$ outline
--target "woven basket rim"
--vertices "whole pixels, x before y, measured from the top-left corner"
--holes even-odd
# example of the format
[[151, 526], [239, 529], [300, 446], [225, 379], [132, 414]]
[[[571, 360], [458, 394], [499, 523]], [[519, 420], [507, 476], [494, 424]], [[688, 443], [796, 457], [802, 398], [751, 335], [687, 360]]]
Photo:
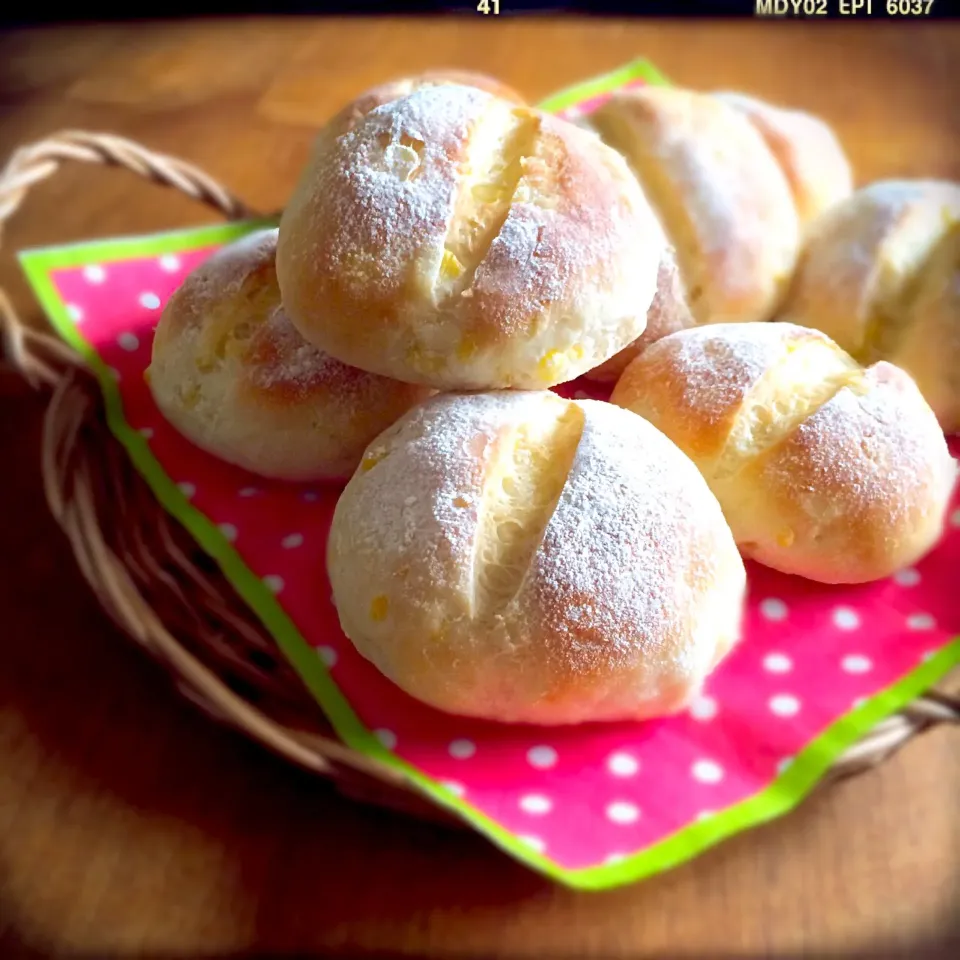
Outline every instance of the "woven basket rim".
[[[453, 816], [425, 799], [411, 782], [395, 770], [340, 743], [304, 686], [293, 708], [276, 698], [268, 703], [240, 692], [225, 679], [243, 666], [228, 659], [223, 662], [201, 655], [182, 621], [193, 604], [232, 638], [237, 636], [250, 658], [267, 658], [272, 640], [240, 597], [229, 596], [209, 568], [213, 562], [150, 494], [139, 490], [139, 524], [105, 524], [100, 516], [105, 496], [111, 505], [125, 502], [116, 492], [146, 485], [107, 426], [98, 385], [79, 357], [59, 339], [22, 323], [5, 293], [0, 289], [0, 322], [11, 362], [35, 388], [50, 392], [44, 423], [41, 466], [47, 503], [70, 542], [79, 567], [111, 618], [169, 669], [182, 693], [211, 716], [230, 725], [300, 767], [333, 779], [341, 790], [356, 799], [451, 823]], [[232, 221], [252, 217], [254, 212], [213, 179], [193, 165], [110, 134], [66, 131], [16, 150], [0, 174], [0, 227], [20, 206], [30, 188], [53, 174], [67, 159], [120, 167], [206, 203]], [[930, 691], [882, 722], [836, 761], [828, 778], [846, 776], [876, 764], [920, 732], [938, 723], [960, 723], [960, 697]], [[169, 596], [160, 610], [148, 594], [158, 582], [183, 606], [173, 618]], [[122, 528], [128, 540], [112, 541], [107, 529]], [[289, 695], [290, 679], [272, 684]], [[141, 526], [149, 526], [152, 543], [147, 543]]]

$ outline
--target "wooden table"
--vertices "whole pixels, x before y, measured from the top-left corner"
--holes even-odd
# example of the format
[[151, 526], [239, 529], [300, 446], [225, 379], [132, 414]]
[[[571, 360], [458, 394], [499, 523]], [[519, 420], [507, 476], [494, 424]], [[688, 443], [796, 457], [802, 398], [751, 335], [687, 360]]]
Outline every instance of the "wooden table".
[[[203, 718], [170, 689], [164, 676], [112, 627], [88, 593], [44, 506], [37, 469], [41, 403], [10, 372], [0, 374], [0, 458], [4, 513], [0, 536], [0, 956], [233, 956], [248, 952], [477, 957], [936, 957], [960, 956], [960, 752], [955, 731], [930, 732], [874, 772], [817, 794], [792, 816], [723, 845], [692, 864], [638, 886], [603, 894], [579, 894], [551, 887], [478, 839], [355, 805]], [[816, 111], [835, 123], [863, 180], [893, 176], [960, 176], [955, 92], [960, 84], [960, 31], [953, 25], [512, 20], [287, 20], [69, 27], [13, 33], [0, 38], [0, 147], [5, 155], [15, 144], [67, 127], [113, 131], [194, 160], [263, 210], [283, 204], [316, 125], [359, 89], [396, 75], [449, 64], [492, 72], [535, 98], [645, 52], [677, 83], [708, 88], [737, 88]], [[188, 224], [210, 216], [187, 202], [118, 172], [72, 168], [36, 192], [6, 234], [0, 279], [24, 310], [37, 314], [10, 258], [12, 248]]]

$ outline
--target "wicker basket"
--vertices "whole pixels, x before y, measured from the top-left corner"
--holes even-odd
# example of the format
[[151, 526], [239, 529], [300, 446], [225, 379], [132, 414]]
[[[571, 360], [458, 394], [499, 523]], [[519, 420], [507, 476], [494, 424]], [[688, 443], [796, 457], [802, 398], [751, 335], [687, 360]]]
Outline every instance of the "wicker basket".
[[[346, 795], [420, 816], [457, 822], [422, 798], [401, 775], [345, 747], [336, 738], [312, 696], [278, 650], [276, 644], [207, 554], [160, 506], [107, 426], [101, 395], [93, 376], [60, 340], [20, 323], [7, 297], [0, 290], [0, 322], [5, 330], [9, 358], [36, 388], [51, 391], [43, 432], [42, 471], [48, 505], [71, 543], [82, 572], [114, 621], [170, 671], [180, 691], [209, 715], [236, 728], [299, 766], [332, 779]], [[17, 150], [0, 175], [0, 225], [17, 210], [31, 186], [53, 174], [66, 159], [121, 167], [207, 203], [232, 220], [252, 215], [248, 208], [208, 176], [191, 165], [115, 136], [68, 131]], [[900, 713], [886, 719], [835, 763], [830, 779], [858, 772], [883, 759], [918, 733], [938, 723], [960, 723], [960, 697], [930, 691]]]

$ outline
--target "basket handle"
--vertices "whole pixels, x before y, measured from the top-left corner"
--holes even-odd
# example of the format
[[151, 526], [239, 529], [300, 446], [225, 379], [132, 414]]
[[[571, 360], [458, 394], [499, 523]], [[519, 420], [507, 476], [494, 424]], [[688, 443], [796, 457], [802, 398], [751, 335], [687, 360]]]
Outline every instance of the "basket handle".
[[[218, 182], [196, 166], [172, 156], [152, 151], [133, 141], [116, 135], [75, 130], [65, 130], [15, 150], [0, 173], [0, 243], [4, 225], [20, 207], [32, 187], [52, 176], [65, 161], [77, 161], [123, 168], [158, 184], [175, 189], [219, 211], [230, 221], [254, 216], [253, 211]], [[0, 287], [0, 331], [6, 346], [6, 354], [29, 383], [36, 388], [56, 386], [66, 370], [81, 363], [77, 354], [58, 338], [34, 329], [21, 321], [7, 293]]]

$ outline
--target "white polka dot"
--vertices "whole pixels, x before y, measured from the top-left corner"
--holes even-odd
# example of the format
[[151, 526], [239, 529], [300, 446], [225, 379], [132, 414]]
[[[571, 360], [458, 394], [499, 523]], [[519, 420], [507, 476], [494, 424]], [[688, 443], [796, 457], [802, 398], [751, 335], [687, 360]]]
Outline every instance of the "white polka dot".
[[780, 621], [785, 620], [789, 612], [787, 606], [782, 600], [775, 598], [767, 598], [761, 601], [759, 608], [761, 615], [766, 619], [773, 621]]
[[915, 586], [921, 582], [921, 576], [917, 570], [912, 568], [907, 568], [896, 572], [893, 576], [893, 580], [899, 585], [905, 587], [911, 587]]
[[149, 440], [154, 436], [154, 432], [152, 428], [148, 427], [140, 428], [139, 432], [144, 438]]
[[239, 496], [246, 498], [256, 496], [261, 492], [257, 488], [253, 487], [245, 487], [239, 490]]
[[100, 284], [106, 279], [106, 272], [102, 266], [98, 265], [89, 265], [83, 268], [84, 279], [89, 283], [94, 284]]
[[715, 816], [715, 812], [711, 810], [704, 810], [697, 814], [696, 819], [699, 822], [703, 822], [711, 819]]
[[931, 630], [936, 627], [936, 622], [934, 617], [928, 614], [922, 613], [914, 614], [908, 617], [906, 622], [909, 629], [918, 631]]
[[856, 630], [860, 625], [860, 618], [856, 611], [848, 607], [838, 607], [833, 611], [832, 618], [833, 623], [838, 629], [845, 630]]
[[65, 307], [69, 316], [74, 323], [80, 323], [84, 318], [84, 313], [81, 307], [74, 304], [69, 304]]
[[161, 302], [159, 297], [154, 292], [145, 292], [140, 295], [139, 300], [140, 305], [149, 310], [154, 310], [158, 308]]
[[694, 700], [689, 709], [690, 715], [695, 719], [703, 722], [711, 720], [717, 715], [718, 707], [716, 700], [712, 697], [706, 694], [702, 694]]
[[960, 509], [956, 509], [952, 514], [950, 520], [952, 526], [956, 527], [960, 527]]
[[768, 702], [769, 709], [774, 715], [782, 717], [790, 717], [796, 715], [800, 709], [800, 702], [797, 697], [789, 694], [779, 694], [770, 698]]
[[139, 347], [140, 343], [139, 338], [134, 334], [130, 332], [123, 332], [117, 338], [117, 343], [122, 349], [128, 352], [136, 351]]
[[519, 803], [520, 808], [526, 813], [533, 815], [543, 815], [550, 812], [553, 806], [552, 801], [546, 796], [535, 794], [529, 794], [520, 798]]
[[317, 653], [324, 664], [328, 669], [333, 667], [337, 664], [338, 656], [336, 650], [329, 646], [324, 645], [317, 648]]
[[771, 653], [765, 656], [763, 663], [764, 668], [767, 672], [779, 674], [787, 673], [792, 669], [793, 665], [792, 661], [789, 656], [781, 653]]
[[841, 667], [845, 672], [853, 674], [861, 674], [869, 672], [873, 666], [872, 662], [868, 657], [858, 654], [853, 654], [844, 657], [841, 663]]
[[858, 709], [862, 706], [867, 702], [867, 698], [863, 697], [858, 697], [853, 701], [852, 706], [853, 709]]
[[474, 742], [468, 739], [462, 738], [453, 740], [449, 745], [448, 751], [451, 756], [456, 759], [470, 759], [476, 752], [476, 746]]
[[632, 755], [625, 753], [615, 753], [608, 758], [607, 766], [610, 773], [618, 777], [630, 777], [636, 774], [639, 769], [639, 763]]
[[219, 526], [220, 531], [228, 541], [234, 541], [238, 535], [238, 531], [235, 525], [228, 523], [221, 523]]
[[541, 838], [528, 835], [520, 835], [517, 839], [522, 843], [537, 852], [542, 854], [546, 849], [546, 844]]
[[556, 764], [558, 757], [556, 750], [552, 747], [547, 745], [539, 745], [531, 748], [527, 754], [527, 759], [531, 766], [540, 769], [546, 769], [552, 767]]
[[921, 658], [921, 662], [927, 662], [931, 660], [935, 656], [938, 651], [934, 650], [929, 650], [924, 652]]
[[619, 824], [628, 824], [636, 822], [639, 819], [640, 811], [636, 805], [626, 801], [615, 801], [607, 806], [606, 811], [606, 816], [611, 822]]
[[777, 772], [781, 774], [791, 767], [795, 758], [791, 757], [785, 757], [780, 760], [777, 765]]
[[187, 499], [191, 499], [196, 494], [196, 488], [194, 484], [185, 481], [178, 483], [178, 487], [183, 494]]
[[302, 546], [304, 542], [304, 536], [300, 533], [294, 533], [282, 538], [281, 545], [286, 549], [294, 549]]
[[381, 728], [374, 731], [374, 734], [383, 746], [390, 750], [395, 749], [397, 742], [397, 737], [395, 733], [389, 729]]
[[171, 254], [167, 254], [160, 257], [158, 262], [161, 269], [167, 272], [175, 272], [180, 269], [181, 264], [179, 258]]
[[306, 502], [316, 502], [320, 496], [316, 491], [308, 490], [301, 495], [303, 500]]
[[710, 784], [714, 784], [719, 782], [723, 779], [724, 773], [723, 768], [714, 761], [704, 759], [696, 761], [693, 765], [691, 770], [693, 778], [701, 783]]
[[275, 594], [281, 592], [284, 588], [285, 584], [283, 578], [277, 575], [268, 575], [263, 578], [263, 580], [266, 586]]
[[458, 797], [463, 797], [466, 792], [464, 785], [456, 781], [445, 780], [440, 783], [448, 791]]
[[577, 390], [574, 395], [574, 400], [587, 400], [591, 399], [590, 394], [585, 391], [581, 390]]
[[114, 367], [110, 367], [109, 372], [114, 381], [120, 382], [121, 378], [121, 374], [119, 370]]
[[621, 863], [626, 859], [626, 854], [616, 852], [610, 854], [605, 858], [604, 863], [610, 865]]

